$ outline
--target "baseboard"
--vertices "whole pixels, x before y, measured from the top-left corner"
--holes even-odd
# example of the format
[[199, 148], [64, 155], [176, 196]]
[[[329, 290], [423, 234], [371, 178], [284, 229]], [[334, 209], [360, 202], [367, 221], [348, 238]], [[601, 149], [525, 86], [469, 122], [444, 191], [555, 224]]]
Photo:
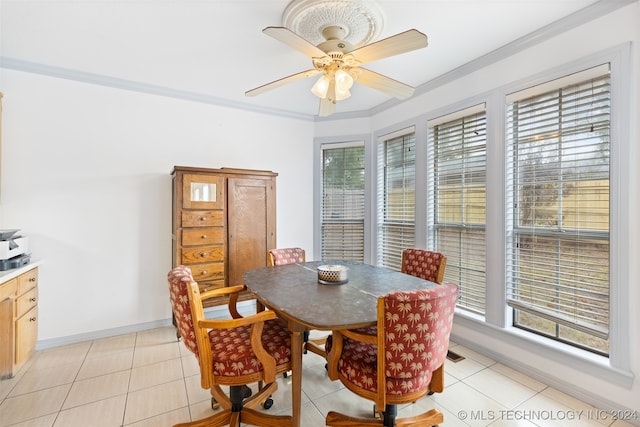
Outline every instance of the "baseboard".
[[[42, 350], [94, 340], [132, 333], [135, 333], [172, 325], [172, 318], [167, 318], [159, 320], [120, 327], [96, 331], [50, 339], [37, 341], [36, 346], [36, 350]], [[228, 311], [226, 306], [218, 306], [205, 309], [205, 316], [209, 318], [228, 318]], [[255, 313], [255, 301], [250, 300], [236, 303], [239, 313], [245, 315]]]

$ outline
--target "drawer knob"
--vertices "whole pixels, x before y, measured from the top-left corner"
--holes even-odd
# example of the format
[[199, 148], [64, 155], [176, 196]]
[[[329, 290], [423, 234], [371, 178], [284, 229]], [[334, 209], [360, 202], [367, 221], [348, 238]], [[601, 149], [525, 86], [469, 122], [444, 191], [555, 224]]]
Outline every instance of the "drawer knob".
[[206, 239], [207, 237], [207, 235], [202, 235], [201, 237], [202, 239]]
[[30, 279], [29, 277], [29, 282], [35, 282], [36, 280], [36, 278], [35, 277], [31, 277]]
[[205, 275], [209, 272], [207, 270], [203, 270], [201, 274], [201, 275]]
[[206, 216], [204, 216], [200, 217], [201, 222], [202, 221], [205, 221], [206, 220]]
[[205, 257], [206, 255], [206, 253], [205, 252], [201, 252], [199, 255], [202, 257]]
[[36, 317], [31, 317], [30, 319], [29, 317], [29, 322], [34, 322], [36, 321]]
[[32, 302], [36, 302], [36, 297], [33, 297], [28, 301]]

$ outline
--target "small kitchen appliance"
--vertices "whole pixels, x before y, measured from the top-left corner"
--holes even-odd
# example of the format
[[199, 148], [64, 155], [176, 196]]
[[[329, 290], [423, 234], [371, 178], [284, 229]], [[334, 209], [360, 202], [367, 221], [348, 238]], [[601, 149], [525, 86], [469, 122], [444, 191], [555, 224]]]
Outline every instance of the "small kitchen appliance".
[[28, 264], [30, 261], [30, 255], [28, 252], [28, 238], [17, 234], [20, 229], [0, 229], [0, 271], [4, 271], [10, 269], [19, 267]]

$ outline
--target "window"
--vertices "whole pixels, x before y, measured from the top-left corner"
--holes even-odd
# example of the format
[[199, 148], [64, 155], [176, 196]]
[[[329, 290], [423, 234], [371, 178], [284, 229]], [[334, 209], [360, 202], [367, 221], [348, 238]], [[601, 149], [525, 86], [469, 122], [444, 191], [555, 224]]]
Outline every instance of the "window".
[[405, 135], [388, 137], [380, 141], [378, 153], [378, 205], [380, 210], [378, 216], [377, 263], [382, 266], [398, 270], [401, 270], [401, 255], [404, 248], [413, 247], [415, 239], [415, 133], [412, 129], [405, 131]]
[[507, 301], [513, 312], [513, 325], [524, 329], [603, 354], [608, 354], [609, 312], [609, 282], [610, 106], [610, 87], [609, 68], [608, 64], [508, 96], [507, 127], [507, 208], [509, 213], [507, 229]]
[[365, 178], [364, 146], [361, 142], [355, 144], [327, 144], [322, 146], [321, 151], [322, 162], [321, 179], [321, 255], [322, 259], [343, 259], [364, 262], [364, 192]]
[[432, 154], [433, 161], [431, 168], [433, 187], [433, 196], [430, 211], [432, 227], [431, 236], [434, 248], [448, 256], [444, 280], [458, 284], [460, 288], [460, 297], [458, 306], [479, 314], [485, 315], [486, 285], [485, 233], [486, 215], [486, 116], [484, 103], [429, 122], [429, 150]]

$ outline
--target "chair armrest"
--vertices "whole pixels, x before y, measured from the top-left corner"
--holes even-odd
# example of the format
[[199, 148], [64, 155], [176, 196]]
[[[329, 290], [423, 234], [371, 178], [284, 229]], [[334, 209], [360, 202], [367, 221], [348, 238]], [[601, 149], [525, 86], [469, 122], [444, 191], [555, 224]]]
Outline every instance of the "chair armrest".
[[233, 286], [218, 288], [210, 290], [200, 293], [201, 300], [211, 299], [210, 298], [223, 296], [228, 295], [229, 297], [228, 304], [228, 308], [231, 315], [234, 319], [243, 317], [239, 313], [237, 309], [237, 303], [240, 291], [241, 292], [247, 289], [245, 285], [237, 285]]
[[202, 292], [200, 294], [201, 299], [204, 300], [216, 297], [228, 295], [246, 290], [246, 285], [236, 285], [234, 286], [224, 287], [212, 289]]
[[197, 322], [197, 327], [209, 329], [227, 329], [236, 328], [242, 326], [254, 324], [277, 318], [275, 312], [271, 311], [264, 311], [249, 316], [231, 319], [204, 319]]
[[377, 344], [377, 335], [372, 335], [360, 333], [353, 330], [344, 330], [340, 331], [342, 335], [351, 339], [369, 344]]

